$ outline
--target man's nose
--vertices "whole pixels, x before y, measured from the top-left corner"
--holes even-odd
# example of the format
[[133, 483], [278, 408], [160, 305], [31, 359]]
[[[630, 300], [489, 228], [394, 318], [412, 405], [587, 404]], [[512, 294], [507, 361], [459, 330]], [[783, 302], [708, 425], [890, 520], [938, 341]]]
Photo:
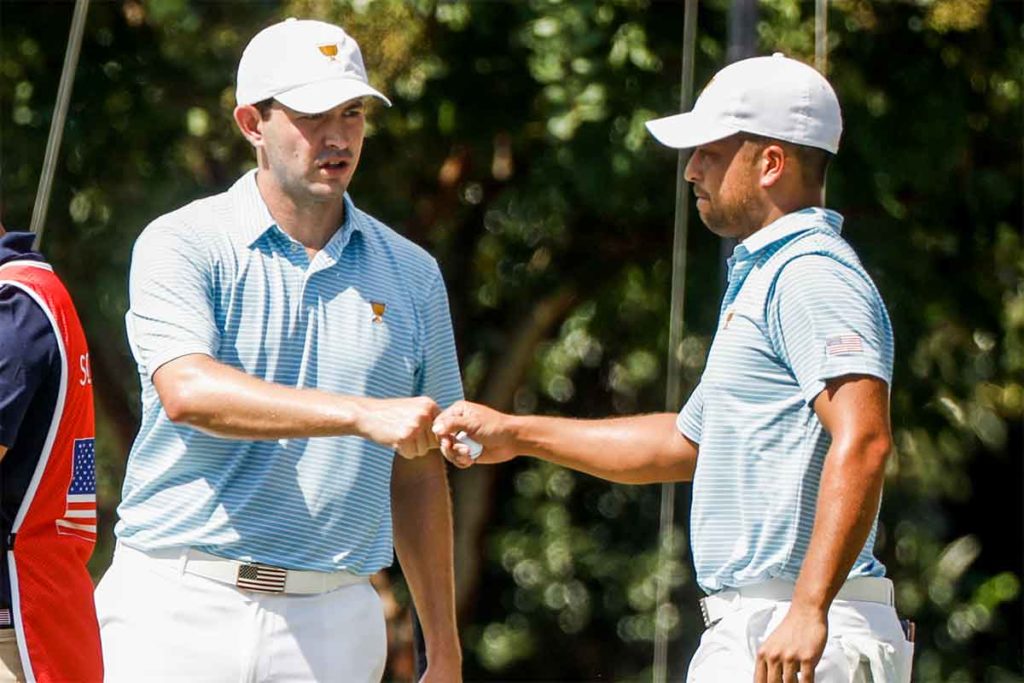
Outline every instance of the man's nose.
[[699, 148], [693, 150], [688, 160], [684, 170], [684, 177], [687, 182], [693, 183], [697, 181], [699, 176], [698, 171], [698, 165]]
[[336, 147], [340, 149], [344, 149], [348, 148], [350, 140], [350, 132], [344, 123], [343, 117], [338, 114], [332, 113], [329, 117], [326, 125], [325, 142], [329, 146]]

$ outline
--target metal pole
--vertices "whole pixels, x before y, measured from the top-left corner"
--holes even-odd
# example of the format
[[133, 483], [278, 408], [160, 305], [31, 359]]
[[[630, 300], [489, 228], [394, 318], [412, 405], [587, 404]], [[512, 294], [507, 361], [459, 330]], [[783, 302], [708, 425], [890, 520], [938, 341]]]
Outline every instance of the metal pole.
[[35, 246], [38, 250], [41, 243], [56, 164], [67, 113], [68, 105], [76, 71], [88, 7], [90, 0], [77, 0], [72, 20], [68, 45], [66, 51], [54, 112], [52, 118], [44, 160], [30, 225], [30, 230], [36, 234]]
[[[690, 150], [680, 150], [677, 159], [676, 186], [669, 337], [667, 365], [666, 410], [670, 412], [678, 411], [682, 402], [682, 368], [681, 347], [684, 325], [684, 307], [689, 213], [684, 173]], [[661, 489], [659, 539], [653, 673], [653, 683], [664, 683], [667, 677], [668, 631], [664, 616], [670, 595], [669, 583], [665, 568], [670, 554], [674, 552], [675, 483], [663, 483]], [[684, 28], [680, 103], [681, 111], [686, 112], [692, 107], [697, 14], [697, 0], [686, 0], [684, 7]]]
[[727, 64], [743, 59], [755, 56], [757, 43], [756, 27], [758, 12], [756, 0], [732, 0], [729, 12], [727, 56]]
[[[821, 74], [827, 78], [828, 39], [827, 28], [827, 20], [828, 0], [815, 0], [815, 67]], [[822, 204], [825, 205], [826, 201], [826, 187], [822, 186]]]
[[822, 75], [826, 75], [827, 67], [828, 46], [827, 23], [827, 14], [828, 4], [827, 0], [815, 0], [815, 67]]
[[[757, 38], [756, 29], [758, 13], [757, 0], [731, 0], [728, 29], [727, 64], [755, 56], [757, 51]], [[722, 238], [720, 242], [720, 261], [722, 265], [720, 283], [723, 293], [726, 288], [727, 271], [724, 265], [736, 246], [736, 240], [729, 238]]]

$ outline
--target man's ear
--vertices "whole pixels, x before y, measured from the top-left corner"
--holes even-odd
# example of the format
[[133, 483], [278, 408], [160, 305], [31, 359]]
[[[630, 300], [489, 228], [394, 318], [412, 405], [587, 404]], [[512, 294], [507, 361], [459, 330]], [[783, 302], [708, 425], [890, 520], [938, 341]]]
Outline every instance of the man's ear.
[[261, 112], [254, 106], [249, 104], [247, 105], [239, 105], [234, 109], [233, 116], [237, 126], [245, 138], [255, 147], [261, 147], [263, 143], [262, 127], [263, 119]]
[[788, 162], [788, 158], [782, 146], [777, 144], [769, 144], [762, 149], [760, 163], [760, 187], [767, 188], [774, 186], [781, 178]]

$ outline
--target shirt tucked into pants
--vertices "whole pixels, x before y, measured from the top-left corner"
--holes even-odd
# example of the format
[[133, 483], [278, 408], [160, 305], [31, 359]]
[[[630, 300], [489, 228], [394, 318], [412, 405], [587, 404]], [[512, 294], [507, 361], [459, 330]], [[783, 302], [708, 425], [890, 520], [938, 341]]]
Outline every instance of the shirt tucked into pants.
[[[914, 645], [906, 637], [892, 602], [892, 584], [888, 579], [868, 577], [851, 580], [850, 584], [858, 583], [876, 593], [872, 600], [852, 600], [836, 599], [831, 605], [828, 616], [828, 636], [823, 654], [815, 670], [815, 683], [910, 683]], [[703, 635], [688, 672], [687, 683], [719, 683], [725, 681], [753, 682], [757, 652], [761, 645], [779, 625], [789, 610], [792, 583], [771, 581], [744, 589], [723, 591], [710, 599], [718, 601], [716, 613], [709, 615], [713, 622]], [[761, 597], [774, 592], [787, 599]], [[883, 603], [886, 593], [890, 598]]]
[[352, 577], [354, 581], [334, 590], [312, 594], [270, 594], [243, 590], [231, 584], [190, 573], [187, 550], [146, 553], [121, 544], [96, 593], [107, 683], [172, 681], [239, 683], [261, 681], [343, 681], [347, 683], [375, 683], [382, 679], [386, 658], [385, 620], [380, 599], [366, 577]]

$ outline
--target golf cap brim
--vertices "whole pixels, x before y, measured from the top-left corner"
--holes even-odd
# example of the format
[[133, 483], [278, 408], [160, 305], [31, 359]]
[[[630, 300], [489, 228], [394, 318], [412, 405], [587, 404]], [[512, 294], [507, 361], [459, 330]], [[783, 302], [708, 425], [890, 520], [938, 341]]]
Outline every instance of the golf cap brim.
[[334, 108], [348, 101], [363, 97], [373, 97], [379, 99], [387, 106], [391, 106], [390, 100], [381, 93], [363, 81], [352, 78], [340, 78], [303, 85], [275, 95], [274, 98], [282, 104], [295, 111], [306, 114], [318, 114]]
[[701, 116], [695, 112], [689, 112], [656, 119], [649, 121], [645, 124], [649, 132], [662, 144], [672, 148], [681, 149], [690, 149], [726, 138], [741, 131], [735, 128]]

